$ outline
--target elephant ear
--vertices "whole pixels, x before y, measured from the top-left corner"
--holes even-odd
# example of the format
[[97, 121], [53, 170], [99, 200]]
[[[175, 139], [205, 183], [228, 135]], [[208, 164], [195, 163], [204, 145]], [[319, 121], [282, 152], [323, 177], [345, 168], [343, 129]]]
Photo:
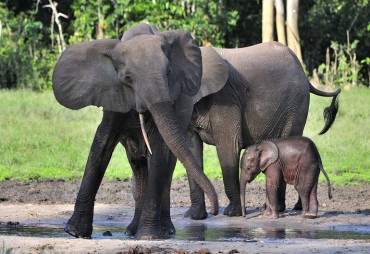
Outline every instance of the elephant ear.
[[109, 55], [109, 51], [115, 47], [121, 41], [112, 39], [105, 39], [87, 42], [77, 43], [67, 47], [59, 59], [54, 69], [53, 76], [53, 88], [54, 94], [59, 103], [71, 109], [79, 109], [89, 105], [94, 105], [98, 107], [102, 106], [106, 110], [121, 112], [128, 112], [132, 104], [131, 100], [132, 96], [128, 95], [124, 90], [122, 85], [120, 85], [117, 72]]
[[194, 96], [198, 91], [201, 83], [202, 71], [202, 59], [200, 50], [194, 39], [192, 37], [186, 30], [173, 30], [160, 33], [161, 36], [170, 44], [169, 61], [170, 61], [171, 73], [169, 76], [169, 82], [172, 100], [175, 100], [180, 92], [184, 93], [190, 96]]
[[259, 149], [260, 153], [259, 155], [260, 159], [260, 167], [261, 171], [265, 171], [271, 164], [277, 161], [279, 152], [278, 148], [273, 142], [269, 141], [264, 141], [260, 143], [259, 143], [257, 147]]
[[227, 63], [213, 48], [209, 47], [201, 47], [202, 59], [203, 73], [201, 81], [201, 86], [198, 92], [195, 97], [195, 102], [197, 102], [204, 97], [210, 94], [215, 93], [222, 89], [226, 83], [228, 76], [229, 70], [228, 72], [228, 67]]
[[136, 36], [145, 34], [150, 35], [158, 34], [159, 32], [158, 28], [154, 26], [146, 24], [147, 23], [141, 23], [131, 28], [124, 32], [123, 37], [122, 35], [121, 41], [129, 40], [130, 39]]

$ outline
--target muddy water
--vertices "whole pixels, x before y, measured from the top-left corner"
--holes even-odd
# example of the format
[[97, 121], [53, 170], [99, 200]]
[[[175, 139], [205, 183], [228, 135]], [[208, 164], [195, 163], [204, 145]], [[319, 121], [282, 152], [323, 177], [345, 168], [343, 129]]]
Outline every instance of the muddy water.
[[[232, 241], [243, 242], [250, 242], [261, 241], [270, 242], [289, 239], [296, 239], [300, 238], [309, 239], [370, 239], [370, 226], [356, 225], [345, 226], [345, 225], [332, 226], [318, 229], [306, 228], [277, 228], [273, 227], [269, 228], [265, 227], [228, 227], [216, 225], [176, 225], [177, 232], [172, 238], [179, 240], [206, 241], [223, 241], [228, 242]], [[10, 228], [4, 227], [0, 228], [0, 235], [9, 235], [30, 237], [53, 238], [71, 238], [63, 229], [63, 225], [35, 224], [30, 224], [15, 228]], [[92, 239], [131, 239], [124, 234], [124, 226], [110, 225], [95, 225]]]

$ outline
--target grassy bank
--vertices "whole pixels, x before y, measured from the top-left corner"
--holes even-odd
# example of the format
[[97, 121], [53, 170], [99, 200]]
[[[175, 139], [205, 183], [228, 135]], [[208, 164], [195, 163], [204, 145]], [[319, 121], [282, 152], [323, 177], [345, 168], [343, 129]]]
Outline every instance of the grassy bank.
[[[101, 109], [91, 107], [76, 111], [68, 110], [57, 103], [51, 91], [42, 93], [18, 90], [19, 91], [0, 91], [0, 180], [9, 179], [40, 179], [57, 178], [70, 179], [82, 176], [87, 157], [94, 134], [102, 115]], [[332, 182], [339, 184], [355, 184], [365, 182], [370, 183], [370, 89], [361, 86], [360, 88], [342, 92], [340, 96], [340, 109], [337, 120], [328, 133], [322, 136], [317, 135], [324, 125], [322, 114], [324, 108], [330, 104], [330, 99], [312, 96], [309, 117], [304, 134], [313, 139], [320, 150], [325, 168], [331, 177]], [[106, 173], [106, 177], [124, 179], [131, 177], [131, 171], [125, 156], [122, 146], [117, 146]], [[204, 155], [206, 173], [212, 178], [221, 178], [221, 172], [214, 147], [206, 146]], [[181, 165], [177, 166], [174, 177], [180, 177], [186, 173]]]

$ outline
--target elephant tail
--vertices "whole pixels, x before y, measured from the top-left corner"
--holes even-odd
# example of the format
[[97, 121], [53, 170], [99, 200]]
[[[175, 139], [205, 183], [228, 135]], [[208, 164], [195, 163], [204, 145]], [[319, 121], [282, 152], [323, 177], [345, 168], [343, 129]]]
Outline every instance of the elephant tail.
[[329, 199], [332, 199], [331, 186], [330, 180], [326, 172], [323, 167], [322, 162], [320, 156], [319, 159], [319, 166], [320, 170], [324, 175], [327, 181], [328, 185], [328, 195]]
[[325, 92], [318, 89], [313, 86], [309, 82], [310, 88], [310, 92], [316, 95], [324, 97], [333, 97], [331, 104], [329, 107], [325, 108], [323, 115], [325, 120], [325, 125], [324, 127], [319, 134], [320, 135], [321, 135], [327, 132], [334, 122], [338, 111], [339, 105], [337, 98], [337, 97], [341, 91], [340, 87], [337, 91], [333, 92]]

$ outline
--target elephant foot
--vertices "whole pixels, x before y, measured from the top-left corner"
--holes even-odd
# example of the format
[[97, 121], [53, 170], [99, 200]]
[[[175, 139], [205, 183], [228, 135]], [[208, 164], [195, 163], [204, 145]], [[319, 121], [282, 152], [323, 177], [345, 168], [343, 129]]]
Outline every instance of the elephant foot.
[[228, 217], [242, 216], [242, 209], [241, 204], [234, 204], [230, 203], [225, 209], [223, 213], [225, 215], [230, 216]]
[[162, 230], [164, 229], [162, 228], [153, 226], [151, 227], [143, 227], [139, 228], [136, 234], [135, 233], [135, 238], [138, 240], [151, 240], [164, 239], [168, 239], [169, 237], [169, 235], [164, 233]]
[[172, 222], [172, 220], [168, 217], [162, 217], [162, 223], [161, 221], [162, 227], [162, 231], [164, 234], [165, 235], [174, 235], [176, 231], [175, 227]]
[[64, 231], [73, 236], [77, 238], [80, 238], [91, 239], [92, 229], [93, 231], [92, 222], [92, 214], [91, 216], [83, 215], [77, 215], [75, 212], [73, 215], [68, 221], [64, 229]]
[[313, 219], [317, 218], [317, 214], [313, 213], [303, 213], [302, 216], [303, 218], [308, 219]]
[[[287, 209], [286, 208], [285, 202], [283, 203], [279, 203], [278, 206], [278, 212], [283, 212]], [[260, 210], [263, 211], [265, 211], [267, 206], [265, 202], [263, 206], [262, 206]]]
[[136, 233], [138, 228], [138, 221], [137, 221], [134, 219], [127, 227], [125, 233], [126, 235], [131, 236], [135, 236]]
[[278, 213], [273, 213], [270, 211], [265, 210], [265, 212], [263, 214], [263, 218], [272, 219], [278, 219], [279, 217]]
[[202, 220], [207, 218], [208, 217], [208, 213], [206, 211], [205, 206], [197, 207], [196, 207], [191, 206], [188, 211], [187, 210], [184, 216], [186, 218], [190, 218], [194, 220]]
[[[176, 230], [172, 222], [173, 221], [166, 222], [162, 223], [161, 232], [161, 233], [157, 232], [157, 230], [139, 230], [141, 232], [138, 232], [138, 228], [137, 224], [130, 223], [130, 224], [126, 229], [126, 230], [125, 234], [129, 236], [134, 236], [138, 239], [146, 240], [159, 239], [165, 239], [169, 237], [171, 235], [175, 234]], [[150, 232], [150, 233], [147, 232], [151, 231]]]

